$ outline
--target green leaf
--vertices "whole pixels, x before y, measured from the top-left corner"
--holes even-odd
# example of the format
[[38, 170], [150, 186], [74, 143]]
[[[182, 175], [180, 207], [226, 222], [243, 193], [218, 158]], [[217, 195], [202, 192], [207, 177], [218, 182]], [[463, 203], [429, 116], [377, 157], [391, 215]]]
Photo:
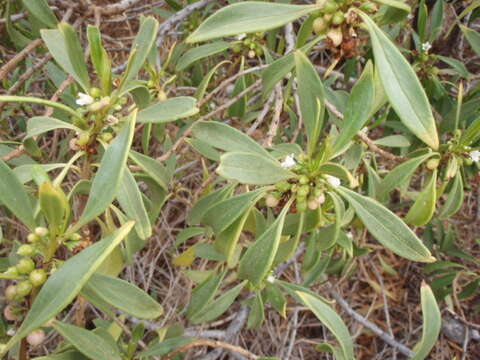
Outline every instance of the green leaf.
[[129, 221], [109, 236], [87, 248], [69, 259], [55, 272], [50, 276], [37, 295], [30, 309], [17, 333], [8, 341], [5, 352], [24, 337], [61, 312], [77, 295], [93, 274], [111, 253], [129, 233], [135, 223]]
[[480, 136], [480, 117], [479, 117], [473, 121], [463, 133], [461, 137], [459, 142], [463, 145], [468, 146], [477, 141]]
[[206, 57], [219, 53], [227, 49], [231, 46], [231, 43], [222, 41], [218, 41], [213, 43], [200, 46], [189, 50], [181, 56], [176, 66], [177, 71], [183, 71], [195, 62]]
[[191, 209], [187, 217], [187, 222], [191, 225], [200, 223], [204, 215], [209, 208], [219, 202], [229, 197], [235, 188], [235, 184], [230, 184], [222, 187], [198, 200]]
[[79, 352], [75, 350], [70, 350], [58, 354], [54, 354], [40, 357], [35, 357], [34, 360], [87, 360], [87, 359], [84, 355]]
[[131, 47], [131, 53], [126, 70], [123, 76], [118, 91], [121, 95], [131, 81], [138, 73], [144, 64], [154, 44], [157, 34], [159, 24], [155, 18], [151, 17], [141, 18], [140, 28]]
[[58, 102], [32, 97], [24, 96], [14, 96], [0, 95], [0, 102], [28, 103], [39, 104], [43, 106], [48, 106], [59, 109], [79, 119], [83, 119], [81, 115], [71, 108]]
[[290, 204], [284, 206], [283, 210], [277, 218], [260, 236], [255, 242], [250, 245], [240, 261], [238, 272], [238, 277], [241, 279], [248, 279], [254, 286], [258, 286], [265, 278], [271, 269], [279, 246], [286, 214], [290, 208]]
[[199, 112], [199, 110], [196, 105], [196, 99], [192, 97], [183, 96], [168, 99], [148, 107], [138, 112], [137, 121], [140, 123], [164, 123], [173, 121], [193, 116]]
[[208, 18], [185, 40], [190, 43], [198, 42], [233, 35], [244, 33], [248, 33], [261, 32], [279, 27], [295, 20], [316, 10], [318, 8], [314, 5], [294, 5], [253, 1], [248, 1], [234, 4], [221, 9]]
[[340, 345], [345, 359], [352, 360], [354, 359], [353, 345], [352, 338], [345, 324], [338, 314], [329, 306], [318, 298], [304, 292], [298, 291], [296, 293], [302, 301], [328, 329], [333, 333]]
[[339, 152], [364, 126], [368, 120], [374, 100], [374, 75], [372, 63], [369, 61], [365, 67], [363, 72], [353, 88], [349, 100], [345, 117], [340, 130], [339, 135], [335, 140], [332, 152], [335, 153]]
[[407, 14], [410, 13], [411, 9], [409, 5], [406, 3], [402, 1], [394, 0], [374, 0], [375, 2], [400, 10], [407, 13]]
[[477, 55], [478, 56], [480, 56], [480, 33], [463, 25], [459, 25], [465, 37], [474, 51]]
[[302, 51], [298, 50], [294, 53], [298, 86], [298, 93], [300, 101], [300, 108], [308, 140], [308, 153], [312, 155], [317, 146], [317, 143], [323, 123], [325, 108], [324, 101], [325, 93], [323, 85], [316, 70], [310, 61]]
[[258, 328], [261, 326], [265, 318], [264, 303], [262, 297], [261, 291], [255, 291], [255, 297], [251, 300], [250, 305], [250, 310], [247, 322], [247, 329]]
[[187, 337], [176, 337], [172, 338], [162, 341], [137, 355], [141, 358], [155, 356], [160, 356], [165, 355], [174, 350], [191, 342], [195, 340], [195, 338]]
[[359, 12], [367, 27], [370, 34], [376, 65], [385, 91], [395, 111], [405, 126], [414, 134], [433, 149], [437, 149], [439, 145], [438, 135], [432, 111], [425, 92], [418, 78], [410, 65], [394, 44], [389, 39], [377, 25], [366, 15]]
[[0, 204], [4, 205], [23, 223], [32, 231], [35, 229], [36, 225], [33, 207], [29, 197], [22, 184], [14, 173], [4, 161], [0, 160]]
[[348, 201], [371, 234], [384, 246], [398, 255], [413, 261], [426, 262], [432, 262], [436, 261], [429, 251], [411, 229], [399, 218], [395, 214], [375, 200], [365, 197], [345, 188], [341, 186], [335, 189], [342, 197]]
[[117, 136], [109, 145], [103, 156], [98, 170], [93, 180], [88, 200], [84, 210], [80, 218], [73, 228], [72, 232], [78, 229], [103, 212], [111, 203], [115, 199], [119, 187], [122, 180], [128, 154], [133, 138], [135, 126], [136, 110], [131, 115], [127, 122], [119, 132]]
[[225, 271], [220, 274], [213, 273], [210, 277], [200, 284], [193, 289], [190, 301], [187, 308], [186, 313], [188, 319], [190, 319], [194, 316], [199, 313], [211, 302], [219, 288], [223, 279], [225, 275]]
[[50, 28], [56, 27], [58, 21], [52, 10], [50, 8], [46, 0], [21, 0], [31, 15], [44, 25]]
[[435, 211], [435, 206], [437, 198], [436, 187], [437, 175], [437, 171], [435, 170], [431, 175], [430, 179], [424, 189], [423, 189], [405, 217], [405, 222], [412, 225], [418, 226], [422, 226], [428, 223], [432, 217]]
[[62, 22], [57, 26], [62, 33], [68, 57], [73, 70], [72, 76], [77, 77], [81, 80], [79, 82], [86, 91], [90, 88], [90, 81], [82, 47], [76, 31], [69, 23]]
[[44, 182], [39, 185], [39, 201], [40, 207], [48, 222], [51, 232], [55, 235], [63, 232], [70, 214], [70, 206], [67, 198], [60, 186], [54, 186], [49, 180]]
[[227, 310], [237, 297], [246, 284], [246, 280], [226, 292], [221, 296], [214, 300], [201, 311], [191, 318], [192, 324], [198, 324], [208, 322], [214, 320], [223, 314]]
[[54, 326], [55, 330], [58, 332], [79, 351], [86, 356], [92, 359], [102, 359], [121, 360], [122, 358], [118, 349], [119, 348], [114, 347], [102, 337], [86, 329], [69, 324], [55, 321]]
[[161, 163], [150, 157], [134, 151], [130, 149], [128, 157], [134, 162], [151, 178], [160, 186], [165, 190], [168, 190], [168, 185], [170, 181], [170, 176], [167, 169]]
[[49, 131], [57, 129], [68, 129], [73, 130], [80, 133], [82, 130], [76, 126], [65, 121], [50, 117], [43, 116], [39, 116], [30, 118], [27, 123], [27, 133], [25, 139], [42, 134]]
[[447, 199], [445, 203], [438, 216], [439, 220], [445, 220], [449, 218], [457, 212], [459, 211], [462, 206], [464, 197], [464, 190], [461, 172], [459, 170], [455, 176]]
[[216, 148], [229, 152], [243, 152], [254, 153], [272, 159], [269, 153], [260, 145], [250, 137], [238, 130], [226, 124], [210, 121], [199, 121], [192, 127], [192, 135], [196, 138]]
[[410, 142], [405, 136], [401, 135], [389, 135], [391, 136], [386, 136], [382, 138], [374, 140], [374, 144], [382, 146], [393, 147], [408, 147], [412, 144]]
[[219, 234], [232, 224], [236, 219], [240, 217], [264, 195], [266, 188], [262, 188], [234, 196], [219, 202], [209, 207], [201, 219], [202, 223], [211, 226], [216, 234]]
[[240, 236], [254, 204], [252, 203], [250, 207], [239, 217], [224, 230], [215, 237], [214, 246], [217, 251], [226, 257], [227, 266], [233, 267], [236, 260], [235, 252]]
[[125, 168], [123, 172], [123, 176], [117, 196], [117, 200], [119, 201], [120, 205], [125, 212], [128, 218], [136, 222], [135, 229], [139, 237], [144, 241], [152, 235], [151, 223], [142, 198], [142, 194], [139, 189], [135, 179], [128, 168]]
[[163, 307], [145, 292], [136, 286], [124, 280], [96, 273], [90, 279], [81, 292], [83, 296], [84, 294], [88, 299], [88, 295], [93, 293], [94, 296], [99, 298], [114, 307], [123, 311], [132, 316], [143, 319], [154, 319], [159, 317], [163, 312]]
[[231, 62], [226, 60], [217, 64], [212, 68], [210, 70], [207, 74], [202, 80], [200, 84], [195, 92], [194, 97], [199, 100], [203, 98], [207, 89], [208, 86], [211, 79], [214, 74], [218, 69], [220, 67], [227, 63]]
[[426, 358], [437, 341], [441, 328], [441, 314], [433, 293], [430, 287], [426, 283], [422, 283], [421, 288], [421, 303], [423, 318], [423, 327], [422, 336], [420, 342], [415, 346], [414, 350], [415, 354], [412, 358], [412, 360], [422, 360]]
[[403, 185], [405, 181], [407, 181], [421, 164], [431, 157], [435, 155], [435, 153], [427, 153], [427, 154], [416, 157], [408, 160], [399, 165], [389, 172], [381, 182], [378, 188], [379, 189], [378, 198], [382, 198], [396, 187], [399, 187]]
[[111, 65], [111, 61], [107, 53], [102, 44], [101, 35], [99, 28], [97, 26], [87, 25], [87, 35], [90, 48], [90, 57], [93, 65], [95, 69], [96, 73], [100, 79], [101, 86], [104, 95], [108, 95], [111, 93], [112, 77]]
[[254, 153], [240, 152], [233, 152], [222, 155], [220, 165], [216, 170], [219, 175], [227, 179], [236, 180], [244, 184], [260, 185], [264, 185], [276, 183], [280, 181], [292, 178], [294, 174], [282, 167], [278, 161], [258, 155]]

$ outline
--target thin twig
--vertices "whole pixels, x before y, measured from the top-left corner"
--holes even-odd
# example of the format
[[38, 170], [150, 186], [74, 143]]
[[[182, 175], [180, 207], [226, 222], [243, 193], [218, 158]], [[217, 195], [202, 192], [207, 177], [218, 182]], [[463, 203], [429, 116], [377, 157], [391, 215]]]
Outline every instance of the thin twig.
[[197, 347], [210, 347], [228, 350], [242, 355], [246, 357], [247, 359], [254, 360], [258, 359], [258, 356], [238, 346], [233, 345], [223, 342], [207, 339], [199, 339], [186, 344], [174, 350], [166, 355], [164, 359], [172, 359], [176, 355], [187, 351], [192, 348]]
[[6, 77], [9, 72], [15, 68], [18, 64], [20, 62], [33, 50], [43, 42], [40, 38], [31, 42], [23, 49], [18, 53], [9, 61], [0, 68], [0, 81], [1, 81]]

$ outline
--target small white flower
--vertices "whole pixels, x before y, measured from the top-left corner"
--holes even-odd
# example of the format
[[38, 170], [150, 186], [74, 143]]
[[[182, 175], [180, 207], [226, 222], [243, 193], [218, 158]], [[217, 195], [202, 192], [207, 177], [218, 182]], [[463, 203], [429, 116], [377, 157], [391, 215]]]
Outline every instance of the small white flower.
[[11, 328], [5, 333], [9, 336], [14, 336], [16, 332], [15, 329]]
[[237, 35], [236, 38], [238, 40], [242, 40], [247, 37], [246, 33], [242, 33], [242, 34]]
[[346, 234], [349, 239], [352, 240], [353, 240], [353, 233], [351, 232], [349, 232]]
[[326, 175], [326, 179], [329, 184], [334, 187], [337, 187], [341, 185], [341, 183], [340, 179], [334, 176], [328, 175]]
[[479, 162], [480, 160], [480, 151], [478, 150], [474, 150], [474, 151], [469, 152], [470, 158], [473, 162]]
[[275, 277], [273, 275], [269, 275], [266, 280], [268, 282], [273, 284], [275, 281]]
[[367, 134], [369, 129], [367, 128], [369, 127], [364, 127], [359, 131], [365, 134]]
[[282, 161], [281, 166], [284, 168], [290, 168], [297, 164], [294, 158], [294, 154], [289, 154], [291, 155], [286, 156], [284, 160]]
[[429, 41], [426, 42], [422, 44], [422, 49], [424, 52], [428, 52], [431, 48], [432, 46]]
[[78, 95], [78, 97], [76, 100], [76, 104], [83, 106], [92, 104], [94, 101], [93, 97], [90, 96], [90, 95], [80, 92], [76, 95]]

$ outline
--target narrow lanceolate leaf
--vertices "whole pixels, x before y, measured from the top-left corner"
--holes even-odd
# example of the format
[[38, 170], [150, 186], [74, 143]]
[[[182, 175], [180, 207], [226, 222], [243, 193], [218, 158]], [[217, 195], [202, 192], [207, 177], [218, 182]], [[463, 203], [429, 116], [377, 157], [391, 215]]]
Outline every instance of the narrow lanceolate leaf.
[[230, 184], [220, 188], [198, 200], [191, 209], [187, 217], [188, 224], [192, 225], [200, 223], [204, 215], [210, 207], [225, 199], [232, 194], [236, 184]]
[[168, 190], [168, 184], [170, 180], [170, 175], [167, 169], [161, 163], [150, 157], [134, 151], [135, 150], [130, 150], [129, 154], [129, 158], [134, 162], [151, 178], [160, 186], [165, 190]]
[[432, 217], [435, 210], [435, 205], [437, 197], [436, 190], [437, 172], [438, 171], [434, 170], [426, 186], [420, 193], [413, 205], [410, 209], [405, 218], [405, 222], [412, 225], [418, 226], [422, 226], [428, 223]]
[[20, 328], [7, 344], [7, 349], [11, 347], [32, 331], [36, 329], [55, 316], [67, 306], [77, 295], [93, 274], [103, 262], [128, 234], [135, 223], [128, 222], [109, 236], [102, 240], [90, 246], [78, 254], [72, 257], [63, 264], [61, 268], [51, 275], [41, 289], [34, 301]]
[[121, 360], [122, 358], [118, 349], [102, 337], [86, 329], [69, 324], [56, 321], [54, 324], [54, 329], [58, 332], [70, 343], [78, 350], [87, 357], [93, 359], [102, 359]]
[[157, 35], [158, 25], [158, 21], [152, 17], [148, 17], [146, 18], [142, 18], [140, 28], [132, 45], [131, 51], [131, 55], [128, 62], [126, 70], [122, 78], [119, 88], [119, 94], [127, 87], [129, 83], [138, 73], [144, 64], [153, 45]]
[[28, 10], [31, 15], [33, 16], [44, 25], [50, 28], [54, 28], [57, 25], [58, 21], [53, 12], [50, 8], [46, 0], [22, 0], [23, 3]]
[[[90, 86], [88, 76], [85, 78], [86, 70], [85, 66], [85, 71], [79, 70], [81, 67], [80, 62], [75, 64], [72, 61], [66, 41], [67, 41], [62, 31], [55, 29], [50, 30], [41, 30], [41, 35], [49, 51], [58, 64], [79, 83], [85, 92], [87, 92]], [[80, 51], [81, 54], [71, 55], [83, 59], [83, 51]], [[73, 49], [73, 46], [69, 47]]]
[[338, 187], [336, 190], [344, 199], [348, 201], [371, 234], [384, 246], [400, 256], [414, 261], [425, 262], [434, 262], [436, 260], [412, 230], [399, 218], [395, 214], [375, 200], [365, 197], [343, 187]]
[[163, 307], [145, 292], [136, 286], [124, 280], [96, 273], [90, 279], [81, 292], [86, 298], [90, 294], [101, 299], [105, 302], [116, 308], [125, 312], [130, 315], [144, 319], [154, 319], [160, 316], [163, 312]]
[[201, 220], [203, 224], [210, 225], [217, 234], [221, 232], [231, 225], [235, 220], [243, 215], [247, 209], [248, 209], [252, 206], [262, 197], [266, 190], [264, 187], [259, 189], [228, 198], [228, 199], [221, 201], [211, 207], [206, 211]]
[[214, 297], [226, 273], [224, 272], [220, 274], [213, 273], [210, 277], [200, 284], [193, 289], [191, 298], [186, 311], [186, 316], [190, 319], [196, 314], [202, 311], [207, 305]]
[[195, 62], [206, 57], [219, 53], [227, 49], [231, 46], [231, 43], [222, 41], [218, 41], [213, 43], [204, 45], [190, 49], [186, 53], [182, 55], [178, 62], [176, 66], [177, 71], [183, 71]]
[[439, 143], [438, 136], [434, 117], [425, 92], [418, 78], [410, 65], [397, 48], [379, 27], [366, 15], [360, 12], [362, 18], [367, 26], [371, 38], [375, 60], [383, 86], [389, 100], [400, 119], [409, 130], [429, 146], [434, 149], [438, 149]]
[[320, 299], [305, 292], [297, 291], [296, 293], [301, 300], [315, 315], [335, 336], [341, 347], [342, 352], [345, 359], [350, 360], [354, 359], [353, 345], [352, 338], [345, 324], [338, 314], [328, 305]]
[[46, 132], [57, 129], [68, 129], [73, 130], [77, 132], [82, 132], [82, 130], [76, 126], [65, 121], [50, 117], [42, 116], [37, 117], [33, 117], [28, 120], [27, 125], [27, 133], [26, 138], [30, 138], [34, 136], [39, 135]]
[[368, 119], [374, 100], [374, 87], [375, 89], [373, 66], [371, 62], [369, 61], [360, 77], [353, 88], [349, 100], [344, 120], [337, 139], [333, 145], [333, 152], [336, 153], [344, 147], [355, 135], [359, 131], [363, 128]]
[[458, 211], [459, 211], [463, 203], [464, 191], [462, 177], [460, 170], [455, 176], [447, 199], [445, 203], [438, 216], [440, 220], [445, 220], [452, 216]]
[[199, 121], [192, 127], [192, 135], [196, 138], [206, 143], [215, 148], [229, 152], [242, 152], [255, 153], [262, 156], [273, 159], [269, 153], [260, 145], [251, 138], [240, 131], [226, 124], [212, 121]]
[[422, 360], [426, 358], [437, 341], [441, 328], [441, 314], [433, 293], [430, 287], [426, 283], [422, 283], [421, 288], [421, 303], [423, 318], [423, 327], [422, 336], [420, 342], [415, 346], [414, 350], [415, 354], [412, 358], [412, 360]]
[[6, 163], [0, 160], [0, 204], [4, 205], [19, 219], [31, 230], [33, 231], [36, 226], [33, 207], [28, 195], [20, 181]]
[[218, 174], [228, 179], [235, 180], [245, 184], [260, 185], [264, 185], [276, 183], [294, 177], [293, 173], [282, 167], [278, 161], [252, 153], [238, 152], [232, 152], [221, 155], [221, 161], [220, 166], [216, 170]]
[[286, 214], [288, 212], [290, 205], [286, 205], [283, 209], [279, 216], [277, 218], [262, 234], [255, 242], [250, 245], [240, 261], [238, 273], [239, 278], [248, 280], [255, 286], [259, 285], [270, 271], [278, 249], [282, 232]]
[[191, 322], [194, 324], [209, 322], [217, 318], [223, 314], [231, 305], [235, 300], [240, 293], [243, 288], [246, 284], [246, 280], [226, 292], [221, 296], [216, 299], [209, 304], [200, 312], [196, 314], [192, 317]]
[[191, 43], [244, 33], [248, 33], [261, 32], [279, 27], [311, 12], [318, 8], [313, 5], [293, 5], [252, 1], [242, 2], [225, 7], [218, 11], [208, 18], [187, 38], [187, 42]]
[[144, 240], [151, 236], [152, 232], [150, 220], [143, 201], [142, 196], [135, 179], [128, 168], [124, 168], [123, 176], [117, 196], [117, 198], [122, 208], [125, 212], [128, 218], [136, 222], [135, 229], [139, 237]]
[[93, 65], [97, 74], [100, 79], [101, 87], [104, 95], [109, 95], [111, 91], [112, 74], [111, 69], [111, 61], [107, 53], [102, 44], [100, 29], [96, 26], [88, 25], [87, 30], [87, 35], [90, 48], [90, 57]]
[[295, 59], [296, 73], [298, 85], [298, 93], [300, 100], [300, 108], [308, 140], [308, 153], [312, 155], [316, 147], [317, 143], [323, 123], [324, 113], [325, 109], [324, 102], [324, 88], [316, 70], [303, 52], [297, 50], [295, 53]]
[[196, 99], [192, 97], [183, 96], [168, 99], [148, 107], [138, 112], [137, 121], [141, 123], [165, 123], [189, 117], [197, 114], [199, 110], [196, 105]]
[[379, 189], [378, 198], [382, 198], [383, 197], [395, 188], [403, 185], [413, 174], [420, 165], [425, 161], [436, 154], [433, 153], [427, 153], [427, 154], [416, 157], [406, 161], [401, 164], [388, 173], [384, 179], [380, 183], [378, 189]]
[[133, 138], [136, 112], [133, 112], [128, 121], [120, 131], [115, 139], [110, 144], [104, 154], [101, 161], [100, 166], [93, 180], [88, 200], [84, 210], [80, 218], [73, 228], [78, 229], [103, 212], [111, 203], [114, 199], [123, 177], [123, 173], [125, 166], [129, 149]]
[[480, 34], [479, 32], [462, 25], [460, 25], [460, 27], [467, 40], [474, 51], [479, 57], [480, 55]]

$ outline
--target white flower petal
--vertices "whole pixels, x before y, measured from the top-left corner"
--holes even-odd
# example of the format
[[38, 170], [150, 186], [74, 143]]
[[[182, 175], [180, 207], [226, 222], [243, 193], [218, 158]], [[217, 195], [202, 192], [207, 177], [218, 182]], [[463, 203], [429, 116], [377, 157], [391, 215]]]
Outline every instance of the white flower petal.
[[281, 166], [284, 168], [289, 168], [297, 164], [294, 158], [294, 154], [289, 154], [291, 155], [286, 156], [284, 160], [282, 161]]
[[94, 101], [93, 97], [87, 94], [79, 92], [77, 95], [78, 97], [76, 100], [76, 104], [83, 106], [92, 104]]
[[334, 176], [328, 175], [326, 175], [326, 179], [329, 184], [334, 187], [337, 187], [341, 185], [341, 183], [340, 179]]
[[426, 52], [427, 52], [431, 49], [432, 45], [428, 42], [426, 42], [422, 44], [422, 50]]
[[475, 162], [479, 162], [480, 160], [480, 151], [478, 150], [474, 150], [469, 153], [470, 157], [471, 160]]

